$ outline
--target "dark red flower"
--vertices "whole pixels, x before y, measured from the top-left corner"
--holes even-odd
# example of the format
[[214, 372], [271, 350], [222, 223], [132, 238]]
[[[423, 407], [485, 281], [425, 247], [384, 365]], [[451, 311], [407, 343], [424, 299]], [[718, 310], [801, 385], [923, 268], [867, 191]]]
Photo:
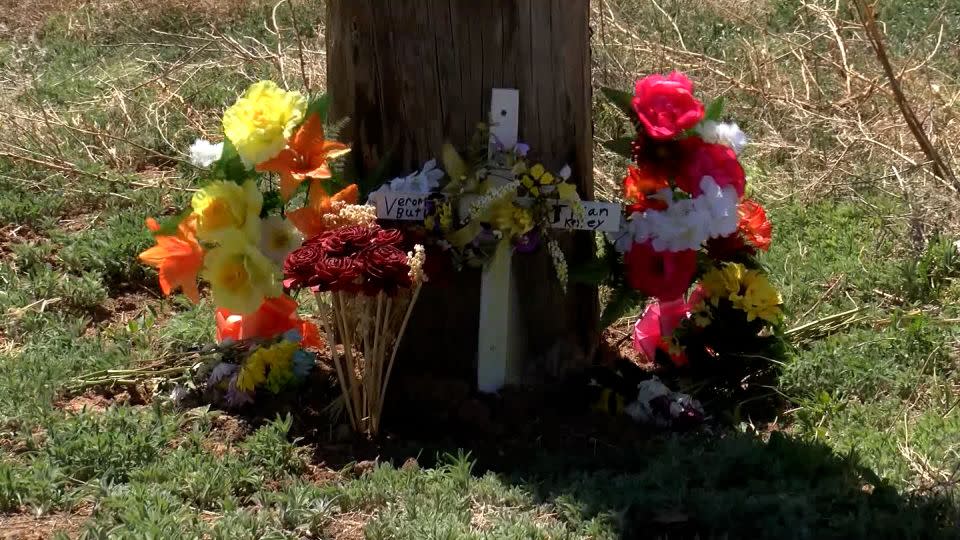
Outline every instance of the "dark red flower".
[[754, 254], [756, 250], [746, 244], [739, 230], [728, 236], [709, 239], [706, 243], [707, 254], [713, 259], [717, 261], [735, 261], [740, 253]]
[[677, 252], [659, 252], [653, 249], [651, 242], [635, 243], [625, 257], [627, 283], [631, 287], [648, 296], [655, 297], [663, 301], [671, 301], [683, 296], [687, 292], [696, 271], [697, 259], [696, 251], [688, 250]]
[[358, 225], [354, 225], [337, 229], [333, 232], [335, 236], [344, 242], [349, 253], [355, 253], [371, 245], [377, 238], [381, 231], [380, 227], [375, 225], [371, 226]]
[[394, 245], [386, 244], [382, 245], [374, 245], [364, 250], [358, 257], [363, 260], [366, 282], [366, 289], [369, 294], [374, 294], [378, 291], [382, 290], [388, 294], [394, 294], [399, 287], [409, 287], [412, 281], [409, 275], [410, 269], [406, 254]]
[[404, 235], [399, 229], [383, 229], [378, 232], [375, 241], [376, 244], [386, 244], [398, 246], [404, 241]]
[[325, 254], [325, 250], [320, 244], [314, 243], [308, 243], [292, 251], [286, 258], [283, 266], [284, 278], [284, 286], [288, 288], [297, 288], [308, 286], [310, 281], [314, 274], [314, 266]]
[[691, 81], [682, 73], [674, 72], [666, 76], [660, 75], [650, 75], [636, 82], [632, 106], [638, 121], [650, 137], [659, 140], [672, 139], [696, 125], [703, 118], [705, 111], [704, 105], [692, 95], [693, 86]]
[[689, 137], [681, 141], [684, 151], [683, 165], [677, 177], [677, 186], [694, 197], [703, 193], [700, 186], [703, 176], [711, 176], [720, 188], [727, 186], [733, 186], [739, 196], [743, 197], [746, 180], [744, 171], [738, 160], [735, 152], [729, 147], [718, 144], [707, 143], [699, 137]]
[[352, 292], [359, 289], [359, 282], [362, 275], [362, 265], [353, 257], [334, 257], [324, 256], [314, 264], [314, 274], [309, 284], [317, 291], [345, 291]]

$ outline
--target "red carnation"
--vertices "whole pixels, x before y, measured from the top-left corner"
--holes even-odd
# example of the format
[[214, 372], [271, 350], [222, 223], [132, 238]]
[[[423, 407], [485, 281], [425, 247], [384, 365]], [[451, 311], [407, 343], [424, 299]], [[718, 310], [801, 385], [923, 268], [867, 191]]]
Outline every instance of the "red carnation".
[[394, 245], [373, 245], [362, 252], [359, 256], [364, 262], [364, 273], [367, 279], [367, 289], [370, 294], [382, 290], [388, 294], [394, 294], [399, 287], [409, 287], [412, 281], [409, 275], [410, 269], [406, 254]]
[[679, 188], [693, 196], [699, 196], [702, 192], [700, 185], [703, 176], [711, 176], [719, 187], [733, 186], [740, 197], [744, 194], [746, 180], [744, 171], [738, 160], [735, 151], [724, 145], [707, 143], [698, 137], [689, 137], [681, 141], [684, 148], [685, 159], [677, 179], [677, 184]]
[[683, 296], [687, 291], [695, 275], [697, 263], [697, 254], [695, 250], [686, 250], [678, 252], [659, 252], [654, 250], [650, 241], [643, 243], [635, 243], [625, 257], [627, 283], [633, 288], [648, 296], [655, 297], [663, 301], [670, 301]]
[[308, 286], [310, 281], [314, 275], [314, 266], [318, 260], [324, 257], [325, 249], [320, 245], [316, 243], [307, 243], [291, 252], [284, 261], [283, 270], [285, 278], [283, 285], [288, 288], [297, 288]]
[[651, 75], [637, 81], [632, 105], [638, 120], [650, 137], [660, 140], [675, 138], [684, 131], [693, 127], [702, 119], [705, 113], [704, 105], [692, 95], [693, 86], [691, 81], [682, 73], [674, 72], [666, 76], [660, 75]]
[[748, 243], [757, 249], [764, 251], [768, 251], [771, 243], [772, 231], [772, 224], [767, 218], [765, 211], [760, 204], [752, 200], [747, 199], [741, 202], [738, 209], [740, 219], [738, 229]]

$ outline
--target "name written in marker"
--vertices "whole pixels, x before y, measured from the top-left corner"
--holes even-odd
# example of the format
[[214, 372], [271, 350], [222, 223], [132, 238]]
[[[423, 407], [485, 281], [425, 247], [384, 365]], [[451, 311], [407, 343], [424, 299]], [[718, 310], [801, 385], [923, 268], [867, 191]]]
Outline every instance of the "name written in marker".
[[377, 217], [381, 219], [395, 220], [416, 221], [423, 220], [425, 210], [426, 196], [422, 194], [400, 193], [377, 193], [373, 195], [372, 199], [377, 209]]
[[[617, 232], [620, 226], [621, 208], [616, 204], [590, 201], [581, 201], [584, 211], [582, 216], [578, 216], [569, 202], [555, 201], [550, 203], [552, 208], [549, 214], [552, 228], [609, 232]], [[426, 205], [426, 195], [413, 193], [388, 193], [375, 193], [372, 198], [377, 210], [377, 217], [381, 219], [409, 221], [418, 221], [423, 219]]]
[[553, 228], [614, 232], [619, 231], [621, 214], [620, 206], [616, 204], [588, 201], [582, 201], [583, 214], [579, 216], [575, 212], [572, 204], [562, 201], [552, 202], [552, 211], [550, 215], [552, 219], [551, 226]]

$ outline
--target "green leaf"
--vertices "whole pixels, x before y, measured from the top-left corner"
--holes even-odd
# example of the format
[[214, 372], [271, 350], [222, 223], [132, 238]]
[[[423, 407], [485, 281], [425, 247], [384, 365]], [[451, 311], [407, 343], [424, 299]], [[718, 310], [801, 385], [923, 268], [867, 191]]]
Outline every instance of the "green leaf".
[[603, 144], [604, 147], [625, 158], [632, 159], [631, 143], [633, 139], [629, 137], [622, 137], [616, 139], [605, 141]]
[[189, 205], [186, 209], [175, 215], [162, 218], [158, 220], [160, 228], [154, 235], [160, 235], [167, 236], [176, 234], [179, 224], [191, 214], [193, 210]]
[[645, 299], [643, 295], [636, 290], [628, 286], [623, 286], [613, 291], [609, 301], [604, 309], [600, 319], [600, 324], [602, 329], [606, 328], [638, 306]]
[[283, 202], [281, 198], [279, 190], [268, 190], [263, 195], [263, 203], [260, 215], [261, 219], [267, 217], [272, 211], [283, 207]]
[[310, 100], [304, 118], [308, 118], [311, 114], [319, 114], [322, 122], [326, 124], [330, 101], [329, 94], [323, 94]]
[[212, 177], [235, 182], [242, 185], [251, 175], [251, 171], [249, 171], [243, 163], [234, 145], [229, 139], [225, 139], [224, 144], [223, 151], [220, 158], [212, 164], [211, 169]]
[[635, 114], [632, 105], [633, 94], [620, 90], [607, 87], [602, 87], [601, 90], [605, 97], [615, 105], [625, 114], [632, 119]]
[[725, 98], [721, 96], [711, 102], [706, 109], [705, 114], [705, 120], [710, 120], [720, 122], [724, 108]]

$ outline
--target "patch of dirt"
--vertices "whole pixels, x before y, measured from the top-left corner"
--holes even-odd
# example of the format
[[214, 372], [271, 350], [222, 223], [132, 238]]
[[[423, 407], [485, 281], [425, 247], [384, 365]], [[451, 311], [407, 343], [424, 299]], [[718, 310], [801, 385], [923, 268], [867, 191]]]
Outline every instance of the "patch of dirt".
[[150, 395], [145, 388], [122, 384], [117, 386], [92, 388], [79, 395], [65, 396], [53, 403], [55, 407], [70, 413], [77, 414], [86, 409], [87, 412], [102, 413], [112, 405], [144, 406], [149, 400], [146, 396]]
[[364, 529], [371, 516], [368, 514], [360, 512], [349, 512], [336, 515], [324, 530], [323, 538], [335, 538], [339, 540], [361, 540], [365, 538]]
[[228, 454], [245, 438], [253, 431], [252, 427], [243, 419], [229, 414], [221, 414], [216, 416], [211, 420], [212, 428], [209, 435], [203, 442], [203, 447], [216, 456], [224, 456]]
[[88, 392], [82, 395], [76, 396], [55, 404], [56, 407], [67, 412], [76, 414], [85, 410], [91, 412], [102, 413], [112, 404], [111, 400], [104, 396], [93, 392]]
[[[95, 325], [104, 323], [115, 324], [126, 324], [144, 314], [152, 311], [148, 307], [160, 304], [154, 293], [140, 286], [128, 285], [118, 289], [100, 305], [96, 308], [93, 318]], [[161, 314], [161, 310], [153, 309], [153, 313]], [[162, 322], [158, 319], [157, 323]]]
[[10, 245], [41, 240], [43, 237], [26, 225], [9, 224], [0, 228], [0, 253], [7, 254], [14, 253]]
[[0, 540], [46, 540], [61, 532], [72, 538], [78, 537], [83, 524], [91, 514], [91, 509], [82, 509], [75, 513], [56, 513], [38, 517], [28, 513], [0, 515]]

